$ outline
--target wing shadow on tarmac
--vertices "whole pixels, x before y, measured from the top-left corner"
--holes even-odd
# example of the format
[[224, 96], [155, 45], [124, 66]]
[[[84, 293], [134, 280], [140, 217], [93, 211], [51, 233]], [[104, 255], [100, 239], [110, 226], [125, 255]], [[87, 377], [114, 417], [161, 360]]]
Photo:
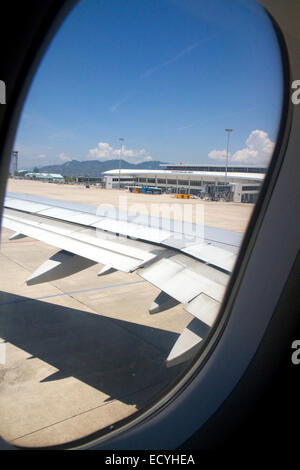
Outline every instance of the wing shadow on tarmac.
[[[116, 399], [127, 404], [133, 404], [139, 409], [148, 405], [172, 387], [187, 367], [187, 363], [169, 368], [165, 366], [165, 359], [178, 337], [178, 334], [167, 331], [60, 306], [7, 293], [0, 291], [0, 331], [3, 339], [59, 370], [41, 381], [46, 382], [58, 380], [71, 376], [108, 395], [107, 401]], [[27, 362], [31, 357], [23, 361], [25, 368]]]

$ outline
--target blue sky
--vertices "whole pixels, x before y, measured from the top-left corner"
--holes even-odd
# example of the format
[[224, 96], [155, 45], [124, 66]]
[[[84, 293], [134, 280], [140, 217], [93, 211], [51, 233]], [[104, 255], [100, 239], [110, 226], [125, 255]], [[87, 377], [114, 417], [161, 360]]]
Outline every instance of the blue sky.
[[55, 36], [38, 69], [24, 107], [15, 142], [15, 149], [19, 151], [19, 168], [66, 162], [72, 159], [82, 160], [119, 158], [120, 137], [124, 138], [122, 153], [124, 159], [133, 162], [148, 160], [193, 163], [220, 163], [225, 159], [226, 139], [225, 128], [232, 128], [229, 147], [231, 162], [253, 164], [265, 164], [271, 154], [278, 130], [282, 99], [282, 80], [280, 56], [275, 34], [268, 18], [261, 8], [253, 0], [210, 0], [209, 4], [195, 0], [82, 0], [73, 9]]

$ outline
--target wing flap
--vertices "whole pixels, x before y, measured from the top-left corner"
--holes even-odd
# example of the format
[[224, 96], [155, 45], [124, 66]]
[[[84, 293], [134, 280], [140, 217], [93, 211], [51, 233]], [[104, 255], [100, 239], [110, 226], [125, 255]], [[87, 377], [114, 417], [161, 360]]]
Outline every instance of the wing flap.
[[219, 310], [220, 306], [220, 302], [219, 302], [205, 294], [202, 293], [196, 297], [190, 302], [184, 306], [185, 310], [192, 314], [192, 315], [211, 327], [214, 323], [217, 317]]
[[200, 243], [190, 245], [182, 249], [183, 252], [202, 260], [207, 263], [216, 266], [229, 272], [231, 272], [233, 268], [236, 258], [235, 254], [204, 242], [199, 244]]
[[167, 237], [171, 234], [166, 231], [154, 228], [131, 222], [120, 220], [108, 219], [104, 219], [92, 224], [93, 226], [98, 228], [102, 230], [106, 230], [114, 233], [118, 233], [124, 235], [137, 239], [146, 240], [150, 242], [159, 243], [163, 241]]
[[169, 251], [167, 256], [153, 263], [148, 267], [141, 269], [137, 271], [140, 276], [183, 304], [188, 303], [202, 292], [221, 302], [228, 279], [228, 275], [213, 268], [205, 264], [192, 259], [184, 255]]

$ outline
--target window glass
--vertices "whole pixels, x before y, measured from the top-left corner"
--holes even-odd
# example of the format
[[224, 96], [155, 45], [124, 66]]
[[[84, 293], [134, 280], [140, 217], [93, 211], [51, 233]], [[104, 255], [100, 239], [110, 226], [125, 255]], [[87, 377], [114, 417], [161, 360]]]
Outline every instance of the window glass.
[[49, 446], [71, 442], [96, 433], [107, 433], [157, 403], [187, 372], [206, 344], [206, 340], [217, 322], [219, 309], [240, 245], [274, 150], [281, 115], [283, 82], [280, 50], [271, 20], [255, 1], [191, 0], [111, 1], [83, 0], [75, 6], [55, 36], [37, 71], [24, 106], [12, 154], [1, 237], [0, 310], [0, 433], [8, 442], [25, 447]]

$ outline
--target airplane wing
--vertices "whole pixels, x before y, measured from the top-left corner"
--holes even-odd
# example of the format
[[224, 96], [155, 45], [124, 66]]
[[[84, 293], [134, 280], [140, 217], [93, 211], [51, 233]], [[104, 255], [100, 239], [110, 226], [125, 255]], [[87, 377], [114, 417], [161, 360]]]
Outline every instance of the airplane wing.
[[168, 309], [179, 303], [194, 317], [178, 338], [166, 360], [168, 367], [191, 358], [208, 334], [216, 319], [232, 267], [236, 258], [236, 253], [206, 241], [194, 229], [192, 224], [183, 234], [177, 224], [161, 224], [159, 220], [152, 222], [140, 215], [125, 215], [104, 207], [88, 211], [83, 207], [51, 200], [8, 195], [5, 201], [2, 225], [15, 232], [11, 239], [27, 236], [37, 239], [58, 248], [58, 252], [37, 269], [27, 280], [28, 285], [51, 281], [80, 271], [96, 263], [100, 263], [105, 265], [97, 275], [102, 276], [117, 270], [129, 273], [134, 272], [161, 290], [148, 311], [153, 314]]

